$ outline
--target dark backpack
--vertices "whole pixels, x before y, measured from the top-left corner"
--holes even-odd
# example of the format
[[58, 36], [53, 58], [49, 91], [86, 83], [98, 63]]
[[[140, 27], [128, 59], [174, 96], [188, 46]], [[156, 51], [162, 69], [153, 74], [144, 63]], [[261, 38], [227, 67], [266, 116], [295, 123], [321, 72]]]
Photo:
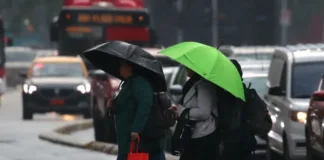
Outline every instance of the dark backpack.
[[164, 92], [159, 92], [161, 93], [154, 93], [153, 100], [153, 105], [151, 109], [151, 113], [150, 114], [146, 125], [143, 132], [140, 134], [143, 136], [150, 139], [158, 138], [166, 135], [166, 130], [175, 125], [176, 119], [176, 117], [173, 111], [169, 110], [171, 106], [171, 100], [168, 95]]
[[222, 134], [221, 139], [223, 140], [224, 146], [223, 152], [221, 153], [224, 159], [229, 159], [233, 156], [233, 152], [241, 153], [244, 155], [248, 155], [256, 149], [257, 142], [255, 138], [255, 134], [261, 137], [265, 137], [270, 130], [272, 125], [272, 122], [268, 112], [266, 103], [260, 98], [255, 90], [244, 85], [245, 92], [246, 102], [241, 101], [240, 99], [236, 98], [226, 91], [221, 88], [217, 87], [217, 91], [219, 117], [219, 130]]
[[251, 88], [250, 87], [250, 83], [248, 87], [243, 87], [245, 88], [245, 92], [246, 102], [244, 106], [243, 113], [242, 115], [244, 127], [248, 128], [250, 132], [261, 137], [266, 137], [272, 126], [272, 121], [267, 108], [267, 105], [263, 100], [257, 93], [255, 89]]

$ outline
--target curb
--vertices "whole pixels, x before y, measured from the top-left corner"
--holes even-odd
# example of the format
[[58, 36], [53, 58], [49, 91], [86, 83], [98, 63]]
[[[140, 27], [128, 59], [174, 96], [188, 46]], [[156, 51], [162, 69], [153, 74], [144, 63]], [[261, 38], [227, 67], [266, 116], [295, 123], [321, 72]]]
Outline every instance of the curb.
[[[88, 129], [92, 127], [92, 120], [85, 120], [83, 121], [68, 125], [58, 128], [51, 132], [41, 133], [38, 137], [43, 140], [58, 144], [79, 148], [91, 150], [105, 153], [115, 155], [117, 155], [118, 151], [118, 146], [115, 144], [106, 143], [95, 141], [85, 141], [77, 138], [71, 135], [71, 133], [82, 130]], [[179, 156], [174, 156], [168, 153], [165, 153], [166, 159], [167, 160], [179, 160]]]

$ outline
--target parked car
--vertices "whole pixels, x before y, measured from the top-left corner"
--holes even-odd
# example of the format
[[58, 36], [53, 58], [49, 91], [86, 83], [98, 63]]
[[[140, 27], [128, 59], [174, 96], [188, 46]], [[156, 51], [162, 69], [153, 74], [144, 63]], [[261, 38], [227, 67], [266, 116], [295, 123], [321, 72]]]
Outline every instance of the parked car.
[[32, 62], [36, 56], [36, 51], [30, 48], [26, 47], [6, 47], [5, 49], [6, 63], [5, 65], [6, 69], [6, 78], [7, 86], [11, 87], [15, 87], [18, 85], [23, 83], [23, 80], [17, 76], [20, 72], [27, 72], [32, 63]]
[[306, 150], [305, 127], [308, 105], [311, 96], [314, 90], [316, 90], [324, 70], [324, 52], [321, 45], [315, 46], [306, 44], [304, 45], [285, 46], [277, 48], [271, 61], [268, 77], [268, 92], [265, 97], [273, 122], [273, 126], [268, 135], [268, 159], [278, 159], [278, 155], [283, 157], [286, 159], [294, 159], [301, 158], [306, 156]]
[[271, 60], [273, 54], [275, 50], [276, 46], [231, 46], [223, 45], [225, 46], [220, 46], [219, 50], [225, 55], [230, 58], [233, 58], [239, 61], [248, 60]]
[[101, 70], [91, 70], [93, 71], [89, 71], [89, 75], [91, 78], [91, 111], [93, 120], [94, 132], [94, 136], [96, 141], [111, 143], [116, 143], [117, 141], [115, 132], [114, 117], [107, 114], [107, 104], [108, 100], [112, 98], [114, 93], [120, 88], [118, 88], [119, 86], [120, 80], [116, 78], [109, 75], [103, 71]]
[[[324, 82], [324, 76], [322, 76], [322, 78], [319, 84], [318, 90], [313, 93], [310, 101], [309, 106], [307, 113], [306, 125], [305, 129], [306, 143], [306, 148], [307, 160], [315, 160], [324, 159]], [[303, 115], [298, 115], [301, 116], [305, 116]]]
[[84, 118], [90, 118], [90, 94], [91, 86], [88, 77], [88, 73], [82, 59], [75, 57], [43, 57], [41, 58], [36, 58], [33, 62], [27, 73], [21, 73], [20, 76], [25, 79], [24, 82], [21, 93], [22, 97], [23, 119], [28, 120], [32, 119], [34, 113], [56, 112], [62, 114], [83, 114]]

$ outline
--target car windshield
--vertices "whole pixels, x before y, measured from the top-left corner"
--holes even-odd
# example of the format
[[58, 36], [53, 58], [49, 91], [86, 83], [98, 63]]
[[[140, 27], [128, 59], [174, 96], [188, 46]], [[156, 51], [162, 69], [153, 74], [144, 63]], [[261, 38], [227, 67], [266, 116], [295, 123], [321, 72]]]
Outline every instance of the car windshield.
[[234, 54], [233, 58], [235, 58], [237, 60], [249, 60], [253, 59], [260, 60], [271, 60], [272, 58], [273, 53], [271, 52], [269, 53], [264, 53], [248, 54]]
[[83, 77], [84, 75], [81, 64], [79, 63], [36, 63], [38, 64], [34, 64], [32, 70], [32, 76], [35, 77]]
[[303, 63], [295, 64], [293, 65], [292, 84], [291, 94], [292, 98], [310, 98], [312, 94], [317, 88], [323, 74], [324, 68], [324, 62], [320, 62], [314, 63], [315, 62], [311, 63]]
[[246, 86], [249, 86], [249, 83], [251, 83], [251, 88], [254, 88], [257, 92], [260, 97], [263, 98], [267, 92], [267, 88], [266, 84], [267, 78], [266, 76], [262, 77], [254, 77], [244, 78], [244, 84], [245, 82]]
[[9, 62], [32, 62], [32, 61], [36, 56], [37, 55], [36, 52], [31, 52], [15, 51], [6, 51], [6, 61]]

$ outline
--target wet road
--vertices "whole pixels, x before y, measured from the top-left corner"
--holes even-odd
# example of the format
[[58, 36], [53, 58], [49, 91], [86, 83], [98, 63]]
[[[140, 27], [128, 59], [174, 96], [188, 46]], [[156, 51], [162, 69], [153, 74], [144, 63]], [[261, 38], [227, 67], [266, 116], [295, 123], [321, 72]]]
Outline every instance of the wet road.
[[22, 114], [20, 91], [9, 91], [3, 98], [2, 106], [0, 108], [0, 160], [70, 160], [115, 160], [116, 157], [97, 152], [80, 149], [72, 148], [55, 144], [38, 139], [38, 134], [42, 132], [46, 132], [58, 127], [77, 121], [81, 118], [73, 116], [59, 116], [55, 114], [37, 115], [34, 116], [34, 120], [30, 121], [22, 121]]

